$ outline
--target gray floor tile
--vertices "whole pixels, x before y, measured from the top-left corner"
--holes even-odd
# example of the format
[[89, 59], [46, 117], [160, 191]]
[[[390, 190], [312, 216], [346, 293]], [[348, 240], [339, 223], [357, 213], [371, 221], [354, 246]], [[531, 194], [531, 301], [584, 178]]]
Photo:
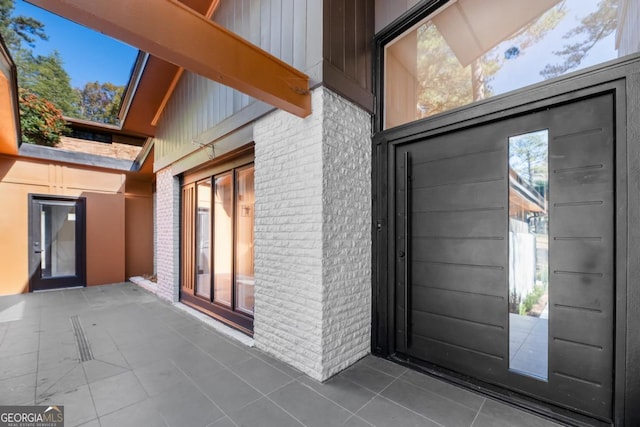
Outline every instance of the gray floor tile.
[[147, 399], [101, 417], [99, 421], [101, 427], [166, 427], [167, 425], [158, 411], [154, 402], [149, 399]]
[[493, 400], [487, 399], [472, 427], [550, 427], [559, 425], [543, 418], [535, 416], [531, 414]]
[[261, 393], [231, 372], [225, 369], [211, 374], [203, 373], [200, 375], [192, 378], [200, 390], [220, 407], [224, 411], [231, 411], [242, 407], [262, 397]]
[[141, 401], [147, 398], [147, 394], [144, 390], [135, 376], [132, 372], [126, 372], [121, 374], [97, 381], [88, 385], [91, 390], [97, 413], [101, 416]]
[[[35, 352], [38, 350], [39, 340], [37, 334], [31, 333], [31, 336], [27, 335], [20, 335], [20, 333], [12, 334], [10, 329], [5, 333], [5, 337], [0, 345], [0, 359], [13, 356], [17, 356]], [[33, 328], [37, 330], [37, 326]]]
[[444, 426], [459, 427], [466, 426], [470, 426], [474, 419], [477, 411], [449, 400], [437, 394], [429, 392], [404, 381], [397, 380], [380, 394], [390, 400]]
[[[233, 411], [228, 415], [238, 426], [249, 427], [300, 427], [303, 425], [295, 419], [281, 408], [265, 397], [239, 410]], [[218, 423], [214, 425], [218, 427]]]
[[193, 377], [197, 377], [203, 374], [210, 374], [225, 369], [224, 366], [217, 361], [211, 356], [198, 348], [188, 345], [183, 348], [181, 352], [170, 355], [170, 360], [185, 373]]
[[479, 410], [485, 398], [477, 394], [421, 373], [414, 371], [408, 371], [400, 377], [400, 380], [405, 381], [426, 390], [437, 394], [468, 407], [475, 411]]
[[256, 388], [262, 393], [267, 394], [294, 380], [289, 376], [258, 358], [252, 358], [250, 359], [230, 366], [231, 370], [251, 385]]
[[357, 364], [339, 374], [339, 376], [362, 386], [376, 393], [381, 391], [395, 380], [395, 377], [383, 373], [377, 370], [372, 369], [362, 364]]
[[248, 360], [253, 357], [246, 347], [244, 348], [239, 347], [227, 340], [222, 338], [213, 336], [209, 341], [197, 344], [200, 348], [212, 356], [223, 365], [228, 365], [232, 363], [237, 363]]
[[268, 364], [274, 367], [289, 376], [293, 378], [297, 378], [305, 374], [291, 366], [272, 357], [258, 349], [252, 348], [248, 350], [250, 354], [264, 361]]
[[178, 335], [173, 333], [162, 335], [157, 335], [153, 340], [153, 347], [158, 351], [165, 354], [175, 354], [181, 352], [185, 347], [190, 345], [188, 341]]
[[106, 378], [121, 374], [130, 370], [126, 361], [118, 350], [117, 352], [102, 355], [96, 357], [92, 360], [87, 361], [82, 364], [84, 368], [88, 382], [91, 383]]
[[368, 355], [356, 363], [364, 365], [372, 369], [375, 369], [393, 377], [398, 377], [408, 371], [408, 368], [398, 364], [382, 358], [372, 355]]
[[86, 377], [82, 365], [78, 363], [71, 366], [65, 365], [58, 368], [54, 368], [45, 370], [39, 370], [37, 376], [37, 390], [36, 399], [44, 399], [57, 394], [68, 392], [76, 390], [80, 387], [87, 385]]
[[[63, 346], [76, 346], [76, 338], [70, 324], [70, 327], [59, 328], [60, 330], [49, 332], [40, 327], [39, 348], [40, 351], [48, 351], [57, 349]], [[68, 316], [67, 315], [65, 323], [70, 323]]]
[[350, 417], [351, 413], [325, 398], [310, 388], [296, 381], [268, 395], [268, 397], [274, 401], [306, 426], [313, 427], [323, 427], [336, 425], [340, 425]]
[[[154, 296], [127, 283], [58, 292], [0, 297], [0, 359], [0, 400], [8, 395], [27, 403], [64, 405], [68, 427], [73, 427], [85, 423], [86, 427], [138, 425], [224, 427], [245, 425], [270, 426], [299, 426], [301, 421], [310, 426], [433, 426], [432, 418], [446, 425], [465, 425], [474, 409], [483, 404], [473, 427], [499, 426], [550, 427], [553, 423], [412, 371], [381, 358], [368, 355], [351, 368], [323, 384], [314, 381], [297, 370], [259, 350], [246, 348], [231, 341]], [[94, 361], [81, 364], [69, 319], [70, 315], [79, 315], [93, 351]], [[9, 319], [11, 307], [20, 307], [20, 319]], [[224, 407], [227, 415], [215, 402]], [[87, 384], [87, 376], [94, 382]], [[101, 416], [98, 421], [97, 405]]]
[[168, 355], [160, 353], [149, 343], [144, 340], [143, 341], [133, 344], [118, 347], [123, 356], [130, 367], [135, 369], [136, 368], [143, 367], [158, 361], [168, 359]]
[[32, 373], [21, 376], [11, 378], [4, 380], [0, 380], [0, 405], [10, 405], [33, 404], [35, 398], [36, 378], [36, 373]]
[[153, 396], [163, 392], [175, 385], [187, 381], [187, 377], [180, 371], [172, 361], [168, 360], [162, 360], [144, 367], [138, 368], [133, 371], [148, 394]]
[[370, 427], [373, 425], [372, 424], [365, 420], [355, 415], [354, 415], [342, 424], [345, 427]]
[[102, 328], [92, 328], [88, 327], [85, 331], [92, 353], [96, 357], [106, 354], [112, 353], [119, 350], [117, 346], [113, 340], [108, 332]]
[[38, 367], [37, 360], [38, 354], [36, 352], [24, 354], [7, 356], [0, 358], [0, 378], [6, 379], [10, 378], [17, 377], [36, 372]]
[[36, 404], [41, 405], [64, 405], [65, 419], [65, 427], [73, 427], [88, 422], [97, 418], [96, 412], [88, 385], [85, 385], [71, 391], [58, 393], [47, 398], [36, 400]]
[[378, 396], [357, 413], [357, 415], [373, 425], [377, 427], [403, 426], [404, 427], [440, 427], [439, 425], [409, 410]]
[[307, 376], [302, 376], [297, 380], [310, 387], [330, 400], [339, 404], [343, 407], [350, 411], [355, 412], [361, 408], [375, 396], [373, 392], [342, 377], [338, 376], [332, 378], [324, 383], [318, 382]]
[[174, 427], [200, 426], [203, 427], [208, 425], [225, 416], [220, 409], [215, 405], [193, 384], [189, 382], [177, 384], [166, 391], [158, 395], [151, 398], [157, 409], [169, 426]]
[[236, 425], [229, 417], [224, 417], [208, 425], [207, 427], [237, 427], [237, 423]]
[[58, 348], [49, 350], [40, 350], [39, 352], [37, 364], [38, 364], [38, 370], [45, 370], [58, 368], [62, 365], [68, 366], [75, 365], [80, 363], [80, 358], [79, 351], [75, 343], [71, 345], [62, 345]]
[[99, 419], [95, 419], [79, 425], [76, 427], [101, 427], [100, 422], [97, 420]]

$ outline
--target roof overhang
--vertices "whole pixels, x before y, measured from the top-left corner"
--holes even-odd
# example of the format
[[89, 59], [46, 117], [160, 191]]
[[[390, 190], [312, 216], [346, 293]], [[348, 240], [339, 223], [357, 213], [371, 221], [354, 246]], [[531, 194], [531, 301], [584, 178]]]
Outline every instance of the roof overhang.
[[[207, 18], [207, 12], [215, 8], [217, 1], [205, 0], [194, 0], [190, 2], [200, 10], [195, 10], [176, 0], [156, 0], [143, 2], [123, 0], [29, 0], [35, 5], [130, 44], [156, 57], [174, 65], [177, 74], [180, 67], [236, 89], [248, 95], [301, 117], [307, 117], [311, 111], [311, 104], [308, 76]], [[144, 102], [143, 82], [141, 81], [131, 104], [132, 109], [138, 97]], [[151, 132], [158, 115], [157, 109], [149, 123]], [[173, 73], [168, 89], [175, 83], [176, 79]], [[161, 103], [166, 102], [165, 91]], [[151, 56], [145, 66], [150, 66]]]
[[17, 155], [21, 139], [18, 98], [17, 79], [16, 67], [4, 42], [0, 35], [0, 153], [5, 154]]

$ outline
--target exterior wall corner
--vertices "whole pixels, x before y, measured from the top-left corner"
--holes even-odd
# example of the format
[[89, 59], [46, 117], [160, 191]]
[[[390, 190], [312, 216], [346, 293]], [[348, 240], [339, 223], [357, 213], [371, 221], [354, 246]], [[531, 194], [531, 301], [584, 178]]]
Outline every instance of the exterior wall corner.
[[174, 302], [179, 300], [179, 282], [180, 238], [179, 234], [180, 218], [180, 183], [178, 177], [174, 177], [170, 168], [165, 168], [156, 173], [156, 186], [157, 187], [155, 213], [157, 243], [156, 241], [157, 283], [156, 294], [163, 299]]
[[313, 114], [304, 120], [281, 111], [274, 112], [258, 121], [254, 127], [256, 179], [255, 237], [255, 271], [256, 283], [254, 336], [257, 347], [296, 367], [315, 379], [323, 381], [367, 354], [370, 348], [371, 298], [371, 169], [370, 116], [365, 111], [323, 87], [318, 87], [312, 94]]

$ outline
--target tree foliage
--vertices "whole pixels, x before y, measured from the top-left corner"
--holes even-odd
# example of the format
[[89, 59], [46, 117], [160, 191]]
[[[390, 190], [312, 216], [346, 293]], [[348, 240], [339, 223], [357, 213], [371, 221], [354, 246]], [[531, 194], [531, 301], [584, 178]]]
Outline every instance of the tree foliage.
[[595, 44], [609, 35], [616, 29], [617, 23], [617, 16], [618, 0], [601, 0], [598, 4], [595, 12], [589, 14], [581, 20], [580, 25], [572, 29], [565, 34], [563, 38], [571, 41], [561, 49], [552, 53], [564, 58], [562, 63], [553, 65], [549, 64], [539, 73], [546, 79], [556, 77], [577, 68]]
[[20, 86], [45, 99], [53, 103], [66, 116], [72, 116], [77, 115], [78, 109], [78, 94], [72, 89], [69, 75], [64, 68], [62, 59], [57, 51], [45, 56], [39, 55], [35, 56], [29, 51], [21, 50], [16, 57], [16, 64], [18, 71], [18, 77]]
[[534, 185], [535, 181], [541, 177], [546, 177], [548, 174], [548, 153], [548, 143], [546, 131], [541, 131], [509, 138], [509, 165], [520, 177], [531, 185]]
[[100, 123], [111, 124], [117, 124], [118, 120], [118, 113], [122, 97], [124, 90], [124, 86], [118, 86], [111, 83], [100, 83], [96, 81], [87, 83], [82, 89], [76, 89], [79, 100], [79, 113], [82, 118]]
[[[468, 67], [462, 67], [451, 50], [446, 41], [433, 23], [429, 22], [417, 29], [417, 68], [419, 89], [418, 104], [430, 115], [441, 112], [492, 96], [493, 92], [491, 81], [510, 57], [503, 52], [504, 45], [499, 45], [475, 60]], [[539, 41], [550, 31], [556, 27], [567, 14], [563, 1], [534, 21], [525, 26], [509, 38], [509, 44], [516, 47], [514, 56], [523, 56], [528, 49]]]
[[23, 42], [33, 47], [33, 43], [38, 39], [43, 40], [49, 39], [44, 31], [44, 24], [33, 18], [20, 15], [18, 16], [12, 16], [14, 9], [14, 0], [0, 0], [0, 32], [5, 42], [11, 51], [18, 49]]
[[107, 124], [117, 124], [117, 115], [124, 88], [110, 83], [89, 82], [82, 88], [72, 89], [70, 77], [66, 70], [61, 56], [56, 50], [48, 55], [35, 55], [32, 49], [37, 40], [48, 40], [43, 23], [31, 17], [14, 14], [15, 7], [14, 0], [0, 0], [0, 32], [13, 57], [18, 73], [18, 83], [20, 88], [19, 99], [23, 141], [50, 146], [54, 146], [67, 129], [63, 116], [81, 118]]
[[25, 142], [48, 146], [55, 146], [59, 141], [61, 136], [67, 131], [66, 122], [60, 110], [51, 102], [25, 89], [19, 88], [19, 103], [23, 141]]

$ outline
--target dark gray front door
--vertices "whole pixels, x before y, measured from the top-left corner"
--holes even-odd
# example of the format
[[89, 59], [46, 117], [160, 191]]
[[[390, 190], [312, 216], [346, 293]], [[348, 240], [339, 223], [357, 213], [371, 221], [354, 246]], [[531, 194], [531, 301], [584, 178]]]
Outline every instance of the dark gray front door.
[[614, 202], [614, 95], [605, 94], [395, 147], [395, 208], [395, 351], [574, 411], [605, 420], [612, 418], [614, 310]]
[[74, 198], [30, 195], [29, 222], [29, 246], [30, 290], [35, 291], [80, 286], [85, 286], [85, 198]]

